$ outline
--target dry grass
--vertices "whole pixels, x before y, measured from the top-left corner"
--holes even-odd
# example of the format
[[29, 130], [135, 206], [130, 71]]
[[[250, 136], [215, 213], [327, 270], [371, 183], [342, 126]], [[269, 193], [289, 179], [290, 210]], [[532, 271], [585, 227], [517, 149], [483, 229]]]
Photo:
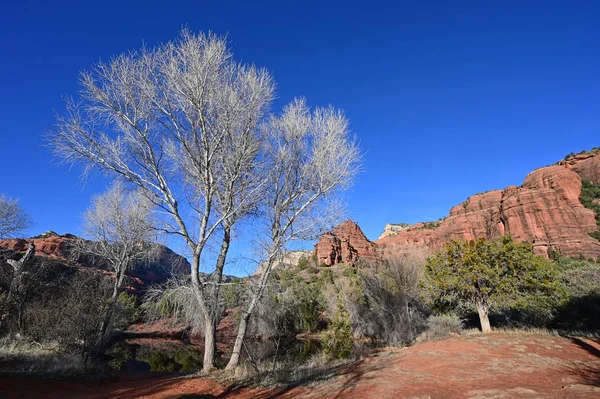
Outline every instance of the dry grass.
[[[553, 329], [534, 327], [508, 328], [504, 327], [492, 328], [492, 333], [510, 335], [534, 335], [553, 336], [572, 337], [599, 338], [600, 336], [599, 332], [581, 331], [564, 331]], [[477, 335], [483, 335], [479, 329], [473, 328], [462, 331], [462, 335], [470, 336]]]
[[76, 355], [60, 351], [57, 345], [42, 345], [31, 341], [3, 338], [0, 342], [0, 375], [29, 375], [50, 376], [55, 377], [81, 375], [86, 371], [82, 358]]

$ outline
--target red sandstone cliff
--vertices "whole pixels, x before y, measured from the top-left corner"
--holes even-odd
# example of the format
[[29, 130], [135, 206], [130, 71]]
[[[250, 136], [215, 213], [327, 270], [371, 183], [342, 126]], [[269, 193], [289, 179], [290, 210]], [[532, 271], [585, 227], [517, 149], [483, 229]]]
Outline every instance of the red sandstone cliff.
[[347, 220], [339, 225], [331, 232], [323, 234], [315, 246], [318, 264], [325, 264], [329, 266], [335, 264], [342, 263], [353, 264], [357, 262], [359, 257], [370, 262], [379, 260], [379, 253], [375, 244], [368, 240], [358, 225], [351, 220]]
[[345, 222], [332, 232], [324, 235], [316, 246], [318, 260], [329, 265], [342, 262], [354, 263], [358, 256], [370, 260], [379, 253], [392, 254], [413, 246], [425, 246], [436, 249], [452, 239], [469, 240], [481, 237], [488, 238], [510, 233], [515, 239], [532, 243], [536, 253], [546, 255], [549, 248], [559, 249], [564, 256], [595, 258], [600, 257], [600, 242], [587, 234], [597, 230], [594, 212], [584, 207], [579, 200], [582, 178], [600, 185], [600, 151], [574, 155], [555, 165], [537, 169], [528, 175], [521, 187], [513, 186], [469, 197], [466, 202], [452, 208], [448, 216], [436, 223], [419, 223], [412, 226], [387, 233], [373, 243], [367, 240], [362, 233], [353, 236], [350, 231], [361, 230], [352, 222]]

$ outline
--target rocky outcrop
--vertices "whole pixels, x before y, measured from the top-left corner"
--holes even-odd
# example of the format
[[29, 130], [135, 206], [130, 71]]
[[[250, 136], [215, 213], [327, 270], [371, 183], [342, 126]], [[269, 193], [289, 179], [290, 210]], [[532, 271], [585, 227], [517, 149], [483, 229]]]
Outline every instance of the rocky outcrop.
[[69, 235], [61, 236], [51, 231], [49, 231], [39, 236], [26, 239], [8, 239], [0, 240], [0, 248], [10, 250], [17, 252], [25, 252], [30, 242], [34, 244], [36, 248], [36, 254], [59, 260], [67, 261], [69, 259], [68, 248], [68, 242], [73, 236]]
[[323, 234], [315, 246], [318, 264], [324, 264], [328, 266], [340, 263], [351, 264], [355, 264], [360, 258], [371, 263], [380, 261], [381, 257], [376, 245], [367, 238], [357, 224], [351, 220], [347, 220], [336, 227], [330, 232]]
[[[78, 237], [70, 234], [60, 235], [54, 232], [50, 231], [38, 236], [26, 239], [8, 239], [0, 240], [0, 249], [10, 251], [17, 253], [24, 253], [27, 249], [30, 243], [34, 243], [36, 250], [36, 256], [40, 256], [53, 259], [62, 263], [83, 266], [91, 266], [91, 262], [87, 262], [85, 258], [81, 257], [75, 260], [70, 251], [70, 241]], [[131, 277], [138, 278], [146, 284], [153, 284], [162, 282], [169, 278], [172, 274], [183, 274], [188, 273], [191, 266], [187, 259], [161, 244], [155, 244], [152, 260], [141, 262], [126, 273]], [[94, 267], [101, 269], [107, 269], [100, 262], [94, 262]]]
[[383, 232], [380, 236], [379, 239], [390, 236], [395, 235], [404, 230], [408, 229], [411, 225], [404, 223], [401, 223], [397, 224], [386, 224], [386, 225]]
[[579, 200], [582, 178], [600, 184], [600, 152], [591, 152], [573, 156], [555, 165], [538, 169], [529, 174], [521, 187], [513, 186], [468, 197], [466, 202], [452, 208], [449, 216], [436, 223], [420, 223], [398, 233], [380, 238], [376, 243], [384, 253], [393, 253], [409, 246], [419, 245], [438, 248], [451, 239], [470, 240], [481, 237], [491, 238], [504, 234], [511, 234], [516, 240], [529, 242], [533, 244], [536, 253], [546, 255], [549, 248], [559, 249], [563, 255], [575, 257], [597, 258], [600, 254], [600, 242], [589, 236], [589, 233], [597, 230], [594, 212], [584, 207]]
[[600, 183], [600, 169], [598, 166], [600, 162], [599, 158], [600, 154], [600, 150], [597, 149], [592, 151], [573, 155], [558, 163], [577, 172], [582, 179], [591, 181], [596, 183]]
[[600, 149], [571, 155], [554, 165], [538, 169], [529, 174], [520, 187], [512, 186], [471, 196], [463, 203], [452, 208], [449, 215], [443, 219], [435, 222], [418, 223], [410, 226], [388, 224], [379, 239], [374, 242], [369, 241], [354, 222], [347, 221], [322, 236], [316, 246], [318, 262], [328, 265], [340, 263], [354, 263], [360, 258], [376, 262], [389, 255], [394, 255], [416, 247], [438, 249], [451, 240], [470, 240], [482, 237], [488, 239], [505, 234], [511, 234], [516, 240], [530, 242], [537, 254], [548, 255], [548, 249], [559, 250], [565, 256], [573, 257], [600, 258], [600, 242], [588, 234], [598, 229], [593, 211], [584, 207], [579, 200], [583, 179], [600, 185]]
[[[294, 250], [285, 252], [281, 258], [274, 261], [272, 268], [273, 269], [285, 267], [294, 267], [298, 265], [299, 260], [303, 257], [310, 259], [313, 255], [313, 250]], [[257, 275], [262, 275], [266, 266], [266, 263], [261, 263], [257, 269], [254, 274]]]

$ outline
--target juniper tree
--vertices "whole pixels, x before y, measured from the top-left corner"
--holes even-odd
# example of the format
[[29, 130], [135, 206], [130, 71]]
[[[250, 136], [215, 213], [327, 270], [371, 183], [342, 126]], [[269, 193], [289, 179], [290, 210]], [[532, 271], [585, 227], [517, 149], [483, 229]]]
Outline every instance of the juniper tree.
[[478, 313], [483, 333], [491, 332], [489, 317], [490, 310], [502, 306], [511, 306], [541, 298], [550, 298], [559, 291], [557, 267], [545, 258], [534, 254], [532, 246], [527, 243], [517, 243], [509, 236], [502, 236], [490, 241], [481, 238], [467, 242], [453, 241], [449, 243], [435, 255], [429, 258], [426, 264], [424, 284], [435, 304], [472, 306]]

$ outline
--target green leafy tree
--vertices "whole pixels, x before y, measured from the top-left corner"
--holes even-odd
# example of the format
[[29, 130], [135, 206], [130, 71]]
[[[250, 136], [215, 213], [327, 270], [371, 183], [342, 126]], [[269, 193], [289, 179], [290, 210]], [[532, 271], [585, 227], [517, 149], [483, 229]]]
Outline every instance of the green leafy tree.
[[491, 331], [489, 316], [490, 309], [500, 307], [518, 307], [528, 303], [538, 302], [545, 299], [554, 299], [560, 292], [557, 267], [544, 257], [534, 255], [532, 246], [527, 243], [517, 243], [509, 236], [502, 236], [490, 241], [482, 239], [467, 242], [453, 241], [449, 243], [426, 263], [424, 285], [435, 305], [464, 305], [473, 307], [478, 311], [482, 332], [486, 333]]

